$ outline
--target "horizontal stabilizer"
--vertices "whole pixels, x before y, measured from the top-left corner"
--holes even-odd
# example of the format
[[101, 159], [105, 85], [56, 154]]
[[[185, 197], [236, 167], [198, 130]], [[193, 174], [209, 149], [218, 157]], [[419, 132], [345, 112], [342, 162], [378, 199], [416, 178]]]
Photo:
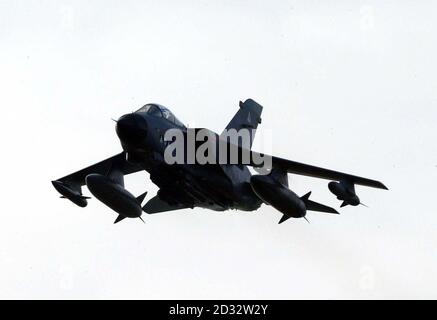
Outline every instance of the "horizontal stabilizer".
[[143, 207], [143, 211], [149, 214], [159, 213], [164, 212], [177, 210], [182, 209], [190, 208], [191, 207], [181, 204], [175, 205], [171, 205], [166, 202], [162, 200], [157, 196], [155, 196], [146, 203]]

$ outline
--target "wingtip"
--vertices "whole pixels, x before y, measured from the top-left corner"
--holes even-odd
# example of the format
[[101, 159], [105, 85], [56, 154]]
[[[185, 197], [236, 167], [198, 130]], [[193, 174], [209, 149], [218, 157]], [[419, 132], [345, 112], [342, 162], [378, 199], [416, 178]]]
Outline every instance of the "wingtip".
[[389, 190], [390, 189], [381, 182], [378, 182], [378, 188], [385, 190]]

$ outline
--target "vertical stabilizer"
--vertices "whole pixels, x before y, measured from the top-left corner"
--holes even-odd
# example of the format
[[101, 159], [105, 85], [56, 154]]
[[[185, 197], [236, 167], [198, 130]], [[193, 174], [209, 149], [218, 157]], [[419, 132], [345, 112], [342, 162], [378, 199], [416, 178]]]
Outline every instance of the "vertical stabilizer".
[[250, 131], [251, 135], [249, 148], [251, 148], [257, 127], [261, 122], [261, 116], [263, 107], [253, 100], [248, 98], [245, 102], [240, 102], [239, 104], [240, 108], [225, 129], [221, 136], [222, 136], [228, 131], [232, 129], [239, 131], [242, 129], [246, 129]]

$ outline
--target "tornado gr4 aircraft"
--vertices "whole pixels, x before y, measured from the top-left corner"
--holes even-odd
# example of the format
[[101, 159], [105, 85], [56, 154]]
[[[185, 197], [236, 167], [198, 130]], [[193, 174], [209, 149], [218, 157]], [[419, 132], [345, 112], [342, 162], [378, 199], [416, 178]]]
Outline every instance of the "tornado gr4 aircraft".
[[[216, 161], [220, 152], [218, 146], [205, 153], [210, 161], [206, 163], [197, 159], [191, 159], [187, 147], [178, 161], [168, 162], [168, 155], [174, 156], [176, 148], [166, 154], [168, 149], [176, 139], [176, 134], [169, 140], [166, 134], [172, 130], [180, 133], [184, 139], [183, 146], [187, 146], [193, 139], [196, 152], [202, 147], [196, 134], [200, 129], [189, 129], [172, 114], [169, 109], [157, 104], [147, 104], [135, 112], [124, 115], [116, 122], [116, 132], [120, 140], [123, 151], [112, 157], [52, 182], [53, 186], [62, 196], [80, 207], [86, 207], [89, 197], [83, 195], [82, 186], [86, 185], [91, 193], [99, 200], [119, 214], [114, 223], [127, 218], [142, 218], [142, 211], [152, 214], [182, 209], [199, 207], [219, 211], [234, 209], [249, 211], [257, 210], [263, 203], [272, 206], [283, 214], [279, 224], [291, 218], [305, 218], [307, 210], [338, 214], [335, 209], [313, 201], [309, 199], [311, 192], [300, 197], [290, 190], [288, 183], [288, 174], [295, 174], [330, 180], [327, 188], [342, 202], [341, 207], [348, 205], [357, 206], [361, 202], [355, 192], [355, 185], [359, 185], [382, 189], [387, 189], [381, 182], [251, 151], [254, 134], [261, 120], [262, 106], [251, 99], [239, 103], [239, 109], [226, 128], [220, 136], [207, 129], [202, 141], [224, 141], [225, 149], [237, 150], [239, 156], [231, 162], [229, 155]], [[136, 198], [124, 188], [124, 176], [143, 170], [149, 172], [151, 181], [159, 187], [158, 194], [142, 205], [147, 192]], [[239, 133], [244, 130], [249, 130], [251, 134], [248, 142], [244, 143], [239, 139], [231, 141], [225, 134], [229, 132]], [[266, 171], [260, 174], [251, 174], [248, 167], [259, 168], [262, 157], [270, 161]], [[242, 154], [246, 151], [249, 156], [244, 162]], [[191, 130], [193, 134], [190, 139]]]

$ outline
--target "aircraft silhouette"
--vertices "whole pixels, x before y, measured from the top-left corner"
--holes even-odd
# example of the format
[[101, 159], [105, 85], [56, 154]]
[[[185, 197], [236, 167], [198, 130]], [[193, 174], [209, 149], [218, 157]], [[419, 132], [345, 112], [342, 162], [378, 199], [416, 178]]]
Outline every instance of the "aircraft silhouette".
[[[330, 180], [328, 188], [342, 203], [341, 207], [348, 205], [355, 206], [361, 204], [355, 190], [355, 185], [387, 189], [381, 182], [327, 169], [263, 154], [251, 150], [254, 135], [260, 121], [263, 107], [250, 98], [244, 102], [240, 102], [240, 108], [221, 135], [208, 131], [209, 137], [214, 137], [216, 141], [224, 141], [226, 148], [236, 147], [238, 154], [236, 162], [229, 161], [212, 163], [188, 162], [188, 151], [184, 150], [183, 162], [171, 164], [166, 161], [166, 149], [173, 142], [166, 139], [166, 133], [170, 130], [178, 130], [185, 139], [184, 147], [191, 130], [198, 131], [207, 129], [190, 129], [177, 119], [170, 110], [158, 104], [148, 104], [135, 112], [124, 115], [116, 121], [116, 132], [120, 140], [123, 152], [93, 165], [51, 182], [56, 189], [63, 197], [84, 208], [90, 198], [82, 194], [82, 186], [86, 185], [92, 194], [99, 200], [119, 214], [115, 223], [127, 218], [141, 218], [143, 212], [150, 214], [197, 207], [218, 211], [233, 209], [248, 211], [257, 210], [263, 203], [272, 206], [283, 214], [279, 224], [291, 218], [305, 218], [307, 210], [338, 214], [335, 209], [313, 201], [309, 199], [311, 192], [300, 197], [288, 187], [288, 174], [295, 174]], [[143, 206], [142, 203], [148, 192], [136, 197], [124, 188], [124, 176], [143, 170], [148, 171], [152, 182], [159, 187], [158, 193]], [[252, 135], [246, 142], [229, 140], [224, 134], [233, 130], [238, 133], [248, 129]], [[251, 174], [248, 167], [260, 168], [260, 164], [255, 162], [256, 157], [270, 159], [270, 165], [267, 171], [260, 174]], [[245, 151], [249, 152], [249, 160], [244, 162], [241, 154]], [[211, 150], [216, 152], [217, 148], [208, 150], [208, 156], [218, 159]], [[199, 150], [199, 141], [195, 140], [195, 149]]]

